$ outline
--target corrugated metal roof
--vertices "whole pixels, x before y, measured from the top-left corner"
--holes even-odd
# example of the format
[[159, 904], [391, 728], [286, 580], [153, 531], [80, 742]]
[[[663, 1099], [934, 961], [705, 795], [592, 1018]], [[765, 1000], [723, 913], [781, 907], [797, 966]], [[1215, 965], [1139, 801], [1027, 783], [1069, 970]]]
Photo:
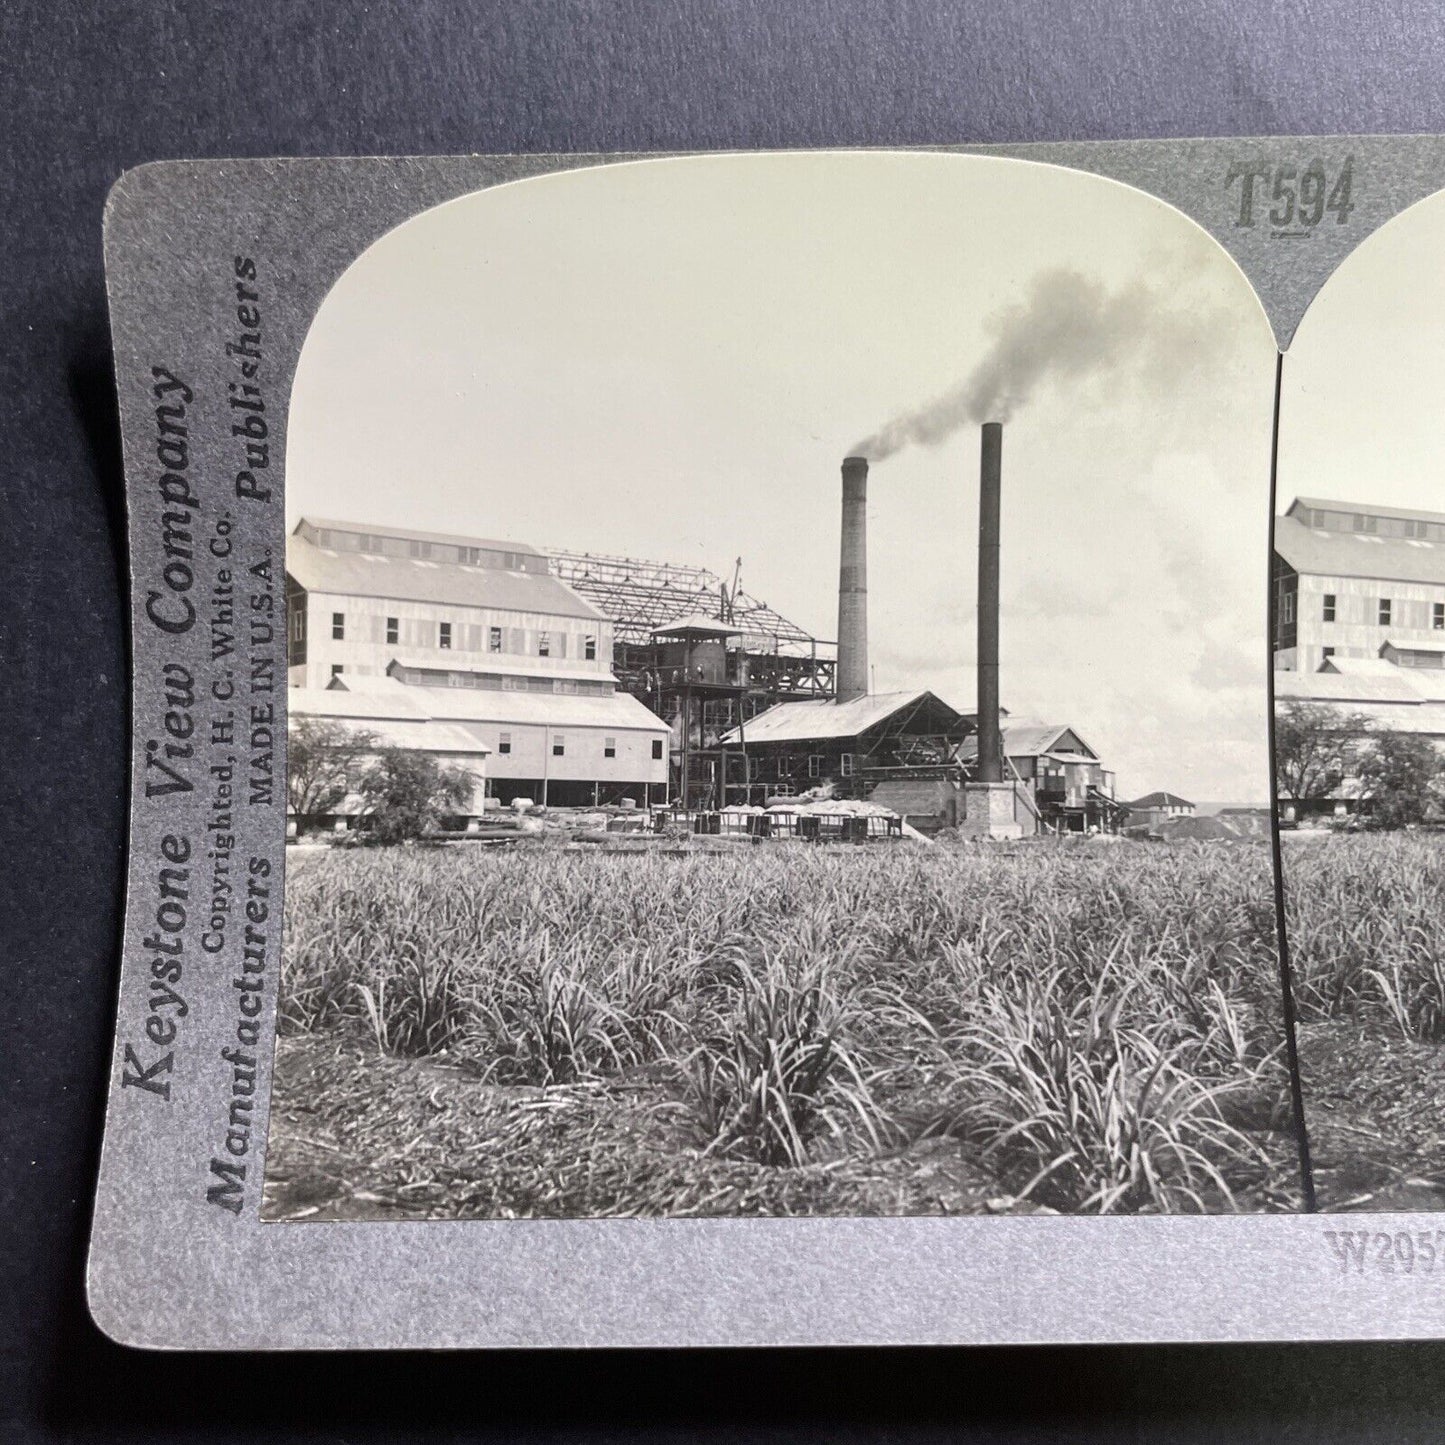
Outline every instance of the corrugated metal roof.
[[494, 551], [510, 552], [532, 556], [542, 555], [539, 549], [524, 543], [482, 538], [458, 534], [420, 531], [387, 525], [367, 524], [350, 521], [322, 518], [308, 515], [299, 519], [293, 534], [303, 525], [329, 530], [336, 530], [358, 535], [393, 537], [401, 539], [471, 547]]
[[286, 571], [301, 587], [311, 591], [602, 620], [604, 615], [553, 575], [459, 565], [325, 550], [294, 534], [287, 541]]
[[[1001, 731], [1004, 754], [1009, 757], [1035, 757], [1047, 755], [1056, 751], [1055, 745], [1065, 733], [1070, 733], [1092, 754], [1086, 761], [1097, 762], [1099, 757], [1081, 736], [1069, 725], [1018, 722], [1004, 724]], [[977, 757], [977, 737], [973, 736], [964, 740], [959, 750], [959, 757], [965, 761]]]
[[1426, 653], [1439, 654], [1445, 653], [1445, 643], [1427, 641], [1399, 640], [1387, 637], [1384, 646], [1388, 646], [1398, 651], [1422, 652]]
[[[356, 718], [410, 720], [427, 721], [431, 714], [408, 694], [417, 691], [394, 683], [391, 689], [368, 689], [364, 693], [348, 686], [319, 689], [290, 687], [287, 691], [287, 707], [290, 712], [340, 718]], [[379, 682], [391, 682], [391, 679], [370, 679]]]
[[601, 696], [480, 690], [462, 687], [434, 687], [405, 684], [393, 678], [346, 674], [335, 680], [344, 686], [324, 689], [288, 689], [288, 700], [301, 697], [304, 709], [317, 715], [367, 719], [429, 719], [439, 722], [470, 722], [567, 727], [612, 728], [660, 734], [669, 733], [668, 725], [632, 696], [623, 693]]
[[1422, 520], [1445, 525], [1445, 513], [1441, 513], [1416, 509], [1404, 509], [1365, 503], [1305, 497], [1297, 497], [1288, 509], [1286, 515], [1293, 515], [1295, 509], [1300, 507], [1342, 513], [1360, 513], [1401, 520]]
[[[840, 704], [832, 699], [779, 704], [745, 723], [741, 739], [749, 745], [766, 743], [823, 740], [857, 736], [923, 699], [930, 699], [953, 716], [951, 726], [962, 722], [964, 716], [929, 690], [869, 694]], [[721, 740], [727, 746], [741, 741], [735, 728]]]
[[510, 663], [503, 654], [483, 661], [471, 660], [460, 655], [452, 657], [395, 654], [391, 664], [411, 669], [469, 673], [490, 676], [512, 676], [611, 683], [617, 681], [609, 670], [585, 670], [578, 668], [546, 668]]
[[1318, 699], [1321, 704], [1328, 707], [1337, 707], [1365, 718], [1371, 727], [1381, 732], [1396, 732], [1441, 738], [1445, 738], [1445, 708], [1386, 702], [1328, 699]]
[[381, 745], [421, 751], [489, 755], [492, 750], [473, 734], [458, 726], [431, 721], [425, 722], [396, 722], [384, 721], [369, 728]]
[[1336, 654], [1327, 659], [1322, 670], [1329, 672], [1334, 671], [1344, 675], [1371, 676], [1385, 676], [1396, 680], [1400, 677], [1402, 670], [1399, 665], [1377, 656], [1359, 658]]
[[624, 693], [600, 696], [476, 690], [464, 688], [423, 688], [430, 695], [426, 704], [437, 718], [458, 721], [549, 725], [556, 728], [579, 727], [637, 730], [657, 734], [669, 734], [668, 725], [634, 697]]
[[[1360, 702], [1393, 702], [1418, 706], [1432, 699], [1411, 670], [1381, 660], [1336, 658], [1330, 660], [1330, 669], [1310, 673], [1296, 672], [1275, 672], [1275, 698], [1319, 701]], [[1381, 662], [1386, 671], [1362, 665], [1371, 662]]]
[[1445, 669], [1430, 669], [1409, 669], [1413, 674], [1412, 681], [1415, 689], [1426, 703], [1445, 702]]
[[1295, 571], [1302, 574], [1419, 582], [1445, 586], [1445, 543], [1315, 529], [1290, 516], [1276, 517], [1274, 551]]

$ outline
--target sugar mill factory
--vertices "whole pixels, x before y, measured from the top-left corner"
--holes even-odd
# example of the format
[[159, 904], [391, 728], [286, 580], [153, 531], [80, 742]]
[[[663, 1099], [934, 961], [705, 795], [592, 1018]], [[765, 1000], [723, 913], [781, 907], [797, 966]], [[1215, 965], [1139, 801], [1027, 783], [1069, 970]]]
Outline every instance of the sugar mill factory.
[[[1017, 721], [999, 697], [999, 617], [1002, 492], [1002, 427], [988, 422], [981, 431], [975, 703], [970, 709], [928, 690], [875, 691], [868, 664], [867, 459], [851, 455], [843, 463], [836, 641], [820, 640], [742, 589], [739, 565], [729, 580], [701, 568], [358, 523], [301, 518], [287, 543], [290, 726], [336, 724], [364, 731], [380, 746], [418, 750], [466, 768], [476, 781], [469, 813], [455, 821], [474, 832], [498, 808], [611, 810], [639, 826], [688, 819], [697, 831], [746, 831], [755, 836], [897, 836], [899, 823], [926, 834], [948, 827], [966, 836], [1016, 838], [1042, 833], [1118, 832], [1127, 819], [1104, 761], [1072, 723]], [[350, 801], [321, 821], [344, 830], [360, 810]]]

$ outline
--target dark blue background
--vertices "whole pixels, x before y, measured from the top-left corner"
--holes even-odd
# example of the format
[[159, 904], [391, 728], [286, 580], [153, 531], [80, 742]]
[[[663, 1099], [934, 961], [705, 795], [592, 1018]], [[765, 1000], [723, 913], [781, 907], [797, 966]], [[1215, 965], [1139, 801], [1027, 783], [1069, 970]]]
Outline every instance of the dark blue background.
[[1184, 135], [1445, 130], [1445, 13], [1437, 4], [1281, 3], [973, 3], [600, 3], [210, 3], [0, 3], [0, 630], [5, 726], [0, 768], [0, 1439], [394, 1439], [420, 1435], [561, 1440], [1129, 1440], [1445, 1439], [1445, 1347], [1423, 1346], [458, 1357], [160, 1357], [118, 1350], [88, 1324], [80, 1282], [111, 1028], [125, 805], [126, 703], [122, 504], [100, 247], [101, 203], [122, 168], [165, 157], [836, 145]]

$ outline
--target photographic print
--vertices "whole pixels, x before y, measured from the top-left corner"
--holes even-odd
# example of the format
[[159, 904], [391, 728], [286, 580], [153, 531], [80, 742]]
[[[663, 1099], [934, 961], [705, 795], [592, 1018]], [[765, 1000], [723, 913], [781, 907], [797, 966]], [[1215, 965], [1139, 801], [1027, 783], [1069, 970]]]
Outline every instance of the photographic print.
[[1285, 362], [1274, 561], [1276, 739], [1285, 896], [1303, 1091], [1317, 1197], [1326, 1210], [1438, 1210], [1445, 1206], [1445, 774], [1445, 497], [1439, 474], [1442, 422], [1438, 402], [1445, 295], [1435, 258], [1445, 229], [1445, 207], [1437, 195], [1412, 207], [1364, 242], [1327, 283], [1306, 314]]
[[[1267, 573], [1274, 339], [1237, 264], [1194, 221], [1142, 192], [1081, 172], [993, 157], [835, 153], [652, 160], [558, 173], [424, 208], [357, 256], [315, 313], [299, 356], [287, 423], [285, 609], [289, 656], [286, 893], [263, 1219], [290, 1222], [663, 1216], [1222, 1213], [1298, 1209], [1297, 1124], [1289, 1103], [1270, 841]], [[1390, 839], [1388, 868], [1420, 871], [1422, 842]]]
[[479, 1348], [1421, 1337], [1438, 1332], [1438, 753], [1442, 516], [1430, 483], [1439, 301], [1430, 279], [1445, 137], [1351, 137], [1116, 142], [940, 150], [160, 162], [126, 173], [106, 206], [106, 265], [127, 480], [134, 738], [126, 911], [111, 1080], [86, 1284], [96, 1324], [126, 1344], [173, 1348]]

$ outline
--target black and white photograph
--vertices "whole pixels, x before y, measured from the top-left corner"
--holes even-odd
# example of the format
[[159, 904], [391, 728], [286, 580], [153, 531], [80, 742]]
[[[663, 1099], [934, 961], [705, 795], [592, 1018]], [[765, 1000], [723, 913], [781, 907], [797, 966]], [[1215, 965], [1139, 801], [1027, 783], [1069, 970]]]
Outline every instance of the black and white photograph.
[[1317, 1197], [1326, 1210], [1419, 1211], [1445, 1209], [1445, 727], [1445, 488], [1438, 469], [1445, 433], [1439, 402], [1445, 298], [1437, 260], [1445, 228], [1445, 202], [1437, 195], [1404, 212], [1363, 243], [1332, 276], [1304, 317], [1284, 365], [1274, 564], [1276, 763], [1291, 974], [1298, 1024], [1300, 1070]]
[[1258, 301], [1223, 249], [1176, 210], [1126, 186], [1054, 167], [993, 158], [841, 153], [655, 160], [564, 173], [468, 196], [415, 216], [359, 255], [314, 316], [291, 395], [286, 485], [289, 771], [285, 934], [264, 1215], [270, 1221], [530, 1217], [1234, 1212], [1298, 1207], [1296, 1139], [1286, 1074], [1269, 834], [1266, 582], [1273, 342]]

